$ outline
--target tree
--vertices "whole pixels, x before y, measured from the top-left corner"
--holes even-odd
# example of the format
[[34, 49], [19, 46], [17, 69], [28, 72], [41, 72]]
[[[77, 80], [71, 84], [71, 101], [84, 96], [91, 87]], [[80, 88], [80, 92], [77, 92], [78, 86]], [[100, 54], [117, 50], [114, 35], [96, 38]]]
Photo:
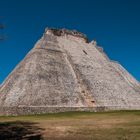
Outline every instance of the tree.
[[5, 28], [4, 24], [1, 24], [0, 22], [0, 29], [4, 29]]
[[[3, 30], [5, 27], [5, 25], [1, 23], [0, 24], [0, 30]], [[5, 36], [1, 34], [0, 35], [0, 41], [4, 40], [5, 38]]]

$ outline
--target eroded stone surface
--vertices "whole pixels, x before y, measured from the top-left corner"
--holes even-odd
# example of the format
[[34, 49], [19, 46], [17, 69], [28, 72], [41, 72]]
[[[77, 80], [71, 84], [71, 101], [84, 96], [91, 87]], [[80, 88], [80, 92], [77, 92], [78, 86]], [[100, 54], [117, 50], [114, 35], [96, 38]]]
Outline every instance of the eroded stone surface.
[[[76, 31], [71, 31], [64, 29], [59, 30], [57, 29], [47, 29], [42, 38], [38, 41], [33, 49], [29, 52], [25, 58], [13, 71], [8, 77], [2, 85], [0, 89], [0, 114], [23, 114], [42, 113], [47, 112], [51, 112], [51, 107], [53, 112], [74, 110], [80, 110], [85, 108], [85, 110], [95, 111], [103, 109], [107, 110], [122, 109], [140, 109], [140, 84], [119, 64], [110, 60], [101, 48], [92, 43], [87, 43], [87, 39], [85, 35]], [[19, 111], [20, 108], [24, 110], [23, 111]], [[13, 108], [10, 113], [10, 108]]]

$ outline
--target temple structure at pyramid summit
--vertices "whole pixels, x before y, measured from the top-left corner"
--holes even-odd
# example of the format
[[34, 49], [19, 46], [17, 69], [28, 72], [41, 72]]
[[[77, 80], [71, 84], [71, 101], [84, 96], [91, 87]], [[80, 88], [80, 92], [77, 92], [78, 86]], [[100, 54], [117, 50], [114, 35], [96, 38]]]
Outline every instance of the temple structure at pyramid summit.
[[0, 88], [0, 115], [18, 115], [48, 113], [53, 112], [76, 111], [95, 111], [118, 110], [140, 110], [140, 83], [134, 78], [118, 63], [110, 60], [104, 52], [102, 48], [97, 45], [96, 41], [89, 42], [87, 37], [82, 33], [78, 32], [74, 30], [61, 29], [47, 28], [41, 39], [36, 43], [34, 47], [16, 67], [3, 83]]

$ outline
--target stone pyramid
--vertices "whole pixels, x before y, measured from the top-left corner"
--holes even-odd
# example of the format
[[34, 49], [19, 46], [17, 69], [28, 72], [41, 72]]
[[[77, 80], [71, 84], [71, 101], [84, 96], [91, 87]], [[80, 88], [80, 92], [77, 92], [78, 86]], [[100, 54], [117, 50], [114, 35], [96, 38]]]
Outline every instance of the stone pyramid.
[[83, 34], [74, 30], [47, 28], [44, 33], [42, 38], [35, 44], [35, 46], [17, 66], [0, 87], [0, 115], [35, 114], [53, 112], [72, 111], [93, 111], [116, 110], [125, 110], [140, 109], [140, 83], [136, 80], [118, 63], [110, 60], [104, 52], [102, 48], [97, 45], [96, 41], [88, 42], [88, 38]]

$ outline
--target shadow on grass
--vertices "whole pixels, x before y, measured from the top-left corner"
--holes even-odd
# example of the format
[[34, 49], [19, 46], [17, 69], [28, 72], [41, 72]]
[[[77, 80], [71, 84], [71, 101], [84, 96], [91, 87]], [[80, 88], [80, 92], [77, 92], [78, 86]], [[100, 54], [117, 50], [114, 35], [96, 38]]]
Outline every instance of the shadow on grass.
[[12, 122], [6, 122], [0, 123], [0, 140], [24, 140], [22, 139], [27, 140], [43, 140], [42, 133], [40, 133], [44, 130], [43, 129], [36, 126], [36, 123], [28, 122], [19, 121], [16, 121]]

